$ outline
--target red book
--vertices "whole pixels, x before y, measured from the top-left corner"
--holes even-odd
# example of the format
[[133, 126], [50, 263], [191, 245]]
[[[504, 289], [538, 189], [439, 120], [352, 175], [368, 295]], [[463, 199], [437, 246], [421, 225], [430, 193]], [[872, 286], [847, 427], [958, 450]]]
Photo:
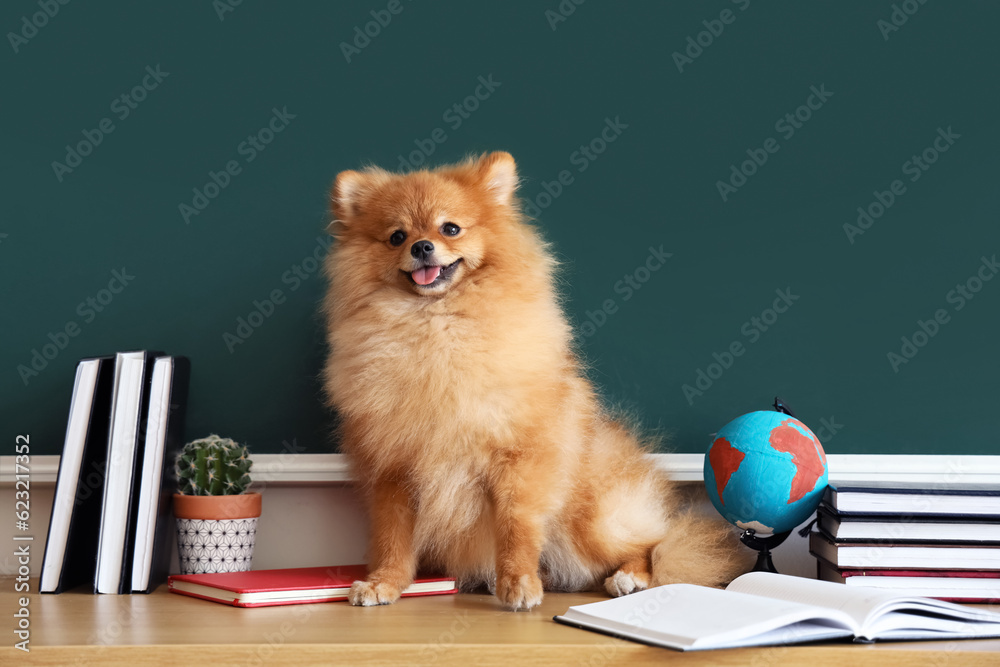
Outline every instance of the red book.
[[[346, 600], [353, 581], [366, 579], [367, 566], [363, 564], [351, 565], [203, 574], [175, 575], [168, 576], [168, 588], [172, 592], [240, 607], [254, 607], [339, 601]], [[457, 593], [456, 579], [445, 577], [419, 577], [401, 595], [405, 597]]]
[[903, 594], [934, 598], [946, 601], [977, 604], [1000, 602], [1000, 571], [952, 570], [855, 569], [837, 568], [822, 560], [818, 560], [818, 577], [823, 580], [842, 583], [854, 587], [866, 587], [892, 591]]

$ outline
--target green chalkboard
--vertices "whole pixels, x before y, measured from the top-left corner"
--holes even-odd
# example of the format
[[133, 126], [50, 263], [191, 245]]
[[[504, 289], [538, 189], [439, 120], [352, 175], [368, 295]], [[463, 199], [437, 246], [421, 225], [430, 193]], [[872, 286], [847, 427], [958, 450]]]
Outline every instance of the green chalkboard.
[[328, 189], [338, 171], [372, 163], [395, 169], [450, 162], [473, 152], [502, 149], [515, 155], [523, 181], [520, 193], [562, 262], [566, 303], [593, 378], [606, 397], [670, 436], [672, 451], [700, 452], [723, 424], [782, 395], [834, 453], [991, 453], [996, 444], [998, 387], [1000, 133], [998, 81], [1000, 5], [988, 2], [763, 3], [757, 0], [670, 3], [389, 1], [318, 3], [67, 3], [16, 0], [0, 9], [4, 136], [0, 165], [5, 207], [0, 223], [0, 421], [8, 454], [18, 433], [30, 434], [34, 454], [60, 452], [75, 364], [80, 357], [144, 348], [188, 355], [193, 363], [188, 435], [218, 432], [248, 442], [257, 452], [335, 452], [317, 378], [326, 351], [317, 307], [325, 287], [316, 265], [327, 249]]

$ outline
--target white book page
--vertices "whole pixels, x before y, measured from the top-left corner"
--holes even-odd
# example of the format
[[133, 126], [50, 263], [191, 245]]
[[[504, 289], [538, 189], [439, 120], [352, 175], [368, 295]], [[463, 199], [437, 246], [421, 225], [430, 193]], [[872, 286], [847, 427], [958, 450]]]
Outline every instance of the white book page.
[[131, 586], [132, 590], [144, 590], [148, 585], [151, 567], [151, 554], [155, 537], [157, 505], [159, 498], [168, 413], [171, 381], [172, 358], [166, 357], [157, 359], [153, 367], [143, 463], [141, 469], [141, 480], [138, 487], [140, 493]]
[[965, 496], [961, 495], [937, 495], [876, 493], [852, 492], [843, 501], [839, 499], [845, 496], [838, 496], [838, 507], [840, 511], [904, 513], [924, 514], [924, 506], [928, 498], [933, 498], [934, 513], [945, 514], [963, 514], [986, 515], [995, 514], [1000, 507], [1000, 497], [984, 495]]
[[864, 626], [871, 612], [878, 607], [897, 599], [898, 595], [888, 592], [864, 588], [851, 588], [835, 583], [765, 572], [751, 572], [735, 579], [726, 590], [802, 603], [833, 610], [841, 611], [849, 615], [859, 629]]
[[882, 616], [875, 618], [866, 629], [865, 637], [883, 639], [921, 639], [975, 637], [987, 637], [1000, 636], [1000, 620], [991, 622], [919, 614], [909, 610], [890, 610]]
[[607, 601], [571, 607], [563, 617], [584, 626], [608, 631], [621, 635], [683, 649], [701, 649], [769, 643], [790, 643], [854, 635], [853, 620], [844, 613], [818, 609], [796, 602], [684, 584], [658, 587]]
[[100, 540], [100, 550], [96, 588], [99, 593], [117, 593], [120, 581], [127, 524], [134, 457], [139, 415], [139, 404], [144, 365], [142, 353], [135, 353], [136, 356], [127, 356], [123, 362], [117, 390], [111, 441], [109, 446]]
[[[850, 587], [842, 584], [762, 572], [754, 572], [739, 577], [731, 583], [727, 590], [797, 602], [844, 612], [857, 624], [859, 637], [873, 638], [877, 635], [896, 638], [930, 637], [937, 632], [962, 632], [971, 620], [996, 626], [1000, 631], [1000, 615], [941, 601], [910, 596], [904, 597], [892, 592], [863, 587]], [[926, 612], [951, 615], [956, 619], [943, 619], [925, 614]], [[889, 630], [901, 631], [890, 635]]]
[[[982, 609], [977, 609], [945, 601], [919, 597], [897, 597], [893, 600], [881, 605], [873, 612], [866, 629], [871, 636], [877, 635], [894, 638], [910, 638], [913, 630], [918, 630], [951, 633], [955, 636], [1000, 636], [1000, 614]], [[922, 636], [929, 636], [930, 632], [924, 632]]]
[[56, 589], [62, 569], [80, 472], [95, 390], [99, 360], [80, 361], [77, 370], [72, 394], [70, 411], [51, 518], [52, 516], [39, 589], [43, 592], [51, 592]]
[[129, 355], [125, 353], [118, 353], [115, 358], [114, 375], [112, 385], [112, 392], [108, 433], [108, 443], [104, 471], [105, 479], [101, 507], [101, 516], [98, 540], [98, 547], [94, 586], [96, 591], [100, 591], [100, 574], [102, 566], [104, 547], [104, 531], [105, 519], [108, 509], [107, 480], [109, 458], [107, 456], [111, 450], [111, 446], [114, 436], [114, 427], [118, 405], [118, 399], [120, 392], [120, 385], [122, 370], [125, 360]]

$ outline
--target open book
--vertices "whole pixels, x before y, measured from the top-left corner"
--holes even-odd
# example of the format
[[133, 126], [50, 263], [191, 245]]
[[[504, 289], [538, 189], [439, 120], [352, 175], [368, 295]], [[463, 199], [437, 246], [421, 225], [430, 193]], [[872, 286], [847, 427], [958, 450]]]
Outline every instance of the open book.
[[562, 623], [659, 646], [683, 650], [696, 650], [798, 643], [840, 638], [853, 638], [857, 641], [950, 639], [1000, 636], [1000, 614], [926, 598], [906, 597], [873, 589], [851, 588], [839, 584], [765, 572], [752, 572], [735, 579], [725, 590], [682, 584], [661, 586], [614, 599], [572, 607], [554, 620]]

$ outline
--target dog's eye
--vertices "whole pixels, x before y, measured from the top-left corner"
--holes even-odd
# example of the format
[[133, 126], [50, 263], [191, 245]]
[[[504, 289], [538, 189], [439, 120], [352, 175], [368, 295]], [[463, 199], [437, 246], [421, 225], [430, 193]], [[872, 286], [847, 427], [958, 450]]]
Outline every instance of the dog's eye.
[[401, 230], [396, 230], [390, 237], [389, 241], [391, 245], [395, 246], [399, 246], [406, 240], [407, 236], [405, 232]]
[[462, 230], [459, 226], [451, 222], [447, 222], [442, 226], [441, 231], [443, 235], [448, 236], [455, 236]]

